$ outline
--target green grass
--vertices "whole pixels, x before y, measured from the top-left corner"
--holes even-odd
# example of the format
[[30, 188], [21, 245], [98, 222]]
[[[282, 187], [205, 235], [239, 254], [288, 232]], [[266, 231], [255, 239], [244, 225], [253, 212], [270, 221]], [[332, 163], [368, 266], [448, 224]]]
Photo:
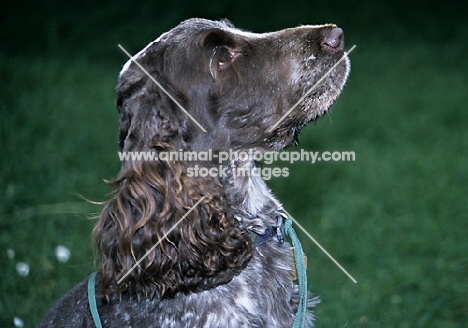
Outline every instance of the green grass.
[[295, 164], [290, 169], [292, 173], [288, 179], [273, 181], [274, 190], [284, 203], [318, 240], [359, 282], [355, 285], [304, 236], [303, 240], [309, 259], [309, 282], [312, 290], [321, 295], [324, 303], [317, 308], [318, 327], [460, 327], [468, 320], [467, 284], [465, 276], [468, 268], [466, 232], [468, 228], [467, 214], [468, 158], [466, 151], [468, 143], [466, 106], [467, 96], [463, 88], [467, 83], [468, 77], [459, 71], [466, 66], [466, 61], [453, 60], [454, 54], [461, 53], [456, 46], [448, 46], [443, 50], [423, 44], [416, 44], [410, 49], [379, 46], [379, 49], [358, 49], [352, 54], [353, 70], [348, 85], [329, 119], [325, 117], [302, 135], [301, 148], [320, 151], [351, 150], [356, 152], [356, 161], [339, 163]]
[[[0, 275], [0, 327], [11, 327], [14, 315], [23, 319], [28, 327], [33, 327], [56, 299], [93, 269], [94, 260], [90, 240], [93, 223], [91, 216], [99, 211], [99, 207], [91, 205], [81, 199], [77, 194], [98, 201], [105, 200], [109, 189], [101, 180], [114, 177], [120, 165], [115, 151], [117, 118], [113, 103], [115, 78], [116, 73], [105, 68], [92, 66], [85, 62], [63, 61], [59, 59], [2, 58], [0, 70], [2, 77], [1, 123], [2, 157], [0, 188], [0, 260], [2, 268]], [[55, 258], [54, 251], [57, 244], [70, 248], [72, 256], [66, 264], [61, 264]], [[16, 262], [27, 262], [30, 267], [29, 277], [19, 277], [15, 270]], [[6, 249], [15, 250], [15, 257], [12, 261], [7, 256]]]
[[[308, 257], [309, 289], [322, 297], [322, 304], [317, 307], [317, 327], [462, 327], [468, 321], [467, 274], [468, 268], [468, 219], [468, 158], [466, 150], [468, 145], [468, 113], [466, 109], [467, 62], [461, 57], [464, 50], [457, 42], [440, 46], [418, 42], [410, 45], [390, 46], [369, 42], [352, 52], [353, 69], [345, 90], [331, 114], [308, 127], [301, 136], [299, 147], [312, 151], [355, 151], [356, 162], [298, 163], [289, 166], [290, 177], [272, 179], [269, 184], [287, 209], [359, 281], [355, 285], [305, 236], [299, 233]], [[21, 57], [4, 57], [0, 62], [0, 135], [3, 154], [0, 171], [0, 327], [11, 327], [15, 316], [25, 320], [25, 327], [33, 327], [56, 300], [94, 269], [94, 259], [90, 239], [93, 223], [88, 214], [96, 213], [100, 208], [83, 202], [76, 193], [96, 201], [104, 200], [109, 189], [101, 180], [115, 177], [120, 166], [116, 152], [117, 122], [113, 91], [119, 66], [89, 62], [84, 59]], [[70, 261], [63, 265], [55, 259], [54, 250], [58, 244], [68, 246], [72, 255]], [[18, 261], [29, 263], [31, 270], [28, 277], [19, 277], [14, 269]], [[15, 259], [7, 258], [6, 249], [15, 249]]]

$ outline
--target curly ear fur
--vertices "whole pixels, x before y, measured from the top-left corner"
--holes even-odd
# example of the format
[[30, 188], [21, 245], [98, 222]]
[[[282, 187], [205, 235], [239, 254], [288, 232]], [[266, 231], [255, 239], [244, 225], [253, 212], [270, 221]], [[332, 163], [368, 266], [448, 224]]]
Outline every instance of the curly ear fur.
[[[177, 292], [201, 291], [228, 282], [245, 267], [252, 254], [252, 241], [248, 234], [240, 229], [238, 221], [228, 214], [226, 201], [219, 180], [212, 177], [200, 178], [186, 176], [186, 163], [179, 161], [124, 161], [117, 179], [109, 182], [113, 187], [113, 198], [106, 203], [93, 234], [100, 259], [101, 285], [106, 295], [123, 292], [127, 288], [147, 296], [157, 295], [171, 297]], [[128, 71], [117, 87], [118, 94], [117, 105], [120, 115], [119, 149], [127, 151], [172, 151], [187, 150], [190, 124], [179, 109], [173, 109], [174, 105], [162, 93], [152, 81], [136, 69]], [[163, 236], [203, 197], [207, 197], [197, 206], [163, 240]], [[138, 266], [129, 273], [120, 286], [116, 283], [143, 257]], [[157, 74], [157, 70], [153, 69], [152, 74]]]
[[[117, 179], [111, 182], [114, 186], [114, 198], [109, 201], [102, 212], [99, 222], [94, 231], [94, 236], [101, 259], [102, 286], [107, 295], [130, 287], [151, 296], [156, 292], [163, 296], [169, 296], [178, 291], [200, 291], [227, 282], [245, 266], [251, 255], [252, 247], [250, 237], [238, 229], [236, 220], [227, 215], [219, 187], [215, 182], [197, 181], [184, 175], [182, 165], [165, 162], [157, 163], [149, 162], [143, 162], [124, 168]], [[124, 275], [158, 242], [158, 246], [153, 249], [125, 279], [125, 284], [117, 287], [116, 282]], [[165, 239], [161, 239], [202, 196], [208, 196], [187, 215]]]

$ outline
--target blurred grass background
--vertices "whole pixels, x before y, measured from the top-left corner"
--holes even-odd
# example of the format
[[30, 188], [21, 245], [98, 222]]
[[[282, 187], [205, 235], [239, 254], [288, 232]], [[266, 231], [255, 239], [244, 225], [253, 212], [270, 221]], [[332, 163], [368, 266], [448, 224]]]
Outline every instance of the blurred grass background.
[[[117, 74], [127, 58], [117, 47], [118, 42], [133, 53], [182, 20], [194, 16], [216, 19], [227, 17], [237, 26], [257, 32], [276, 30], [301, 24], [337, 23], [345, 32], [348, 50], [355, 43], [358, 48], [351, 54], [352, 70], [348, 84], [333, 111], [303, 132], [297, 150], [322, 151], [355, 151], [356, 162], [296, 163], [289, 166], [290, 177], [271, 179], [269, 184], [288, 210], [359, 281], [355, 285], [304, 235], [300, 235], [309, 261], [309, 289], [322, 297], [322, 304], [317, 307], [317, 327], [464, 327], [468, 319], [468, 219], [468, 130], [467, 94], [468, 76], [466, 3], [432, 2], [386, 1], [382, 2], [350, 1], [204, 1], [138, 2], [128, 1], [28, 2], [5, 1], [0, 6], [0, 214], [0, 327], [13, 327], [13, 317], [21, 318], [25, 327], [34, 327], [56, 300], [93, 270], [94, 264], [90, 235], [99, 206], [86, 203], [77, 194], [96, 201], [104, 201], [109, 190], [102, 180], [115, 177], [119, 169], [116, 143], [118, 120], [113, 103]], [[53, 252], [58, 244], [70, 249], [72, 258], [66, 263], [60, 263]], [[20, 277], [15, 269], [18, 262], [26, 262], [30, 268], [29, 276]]]

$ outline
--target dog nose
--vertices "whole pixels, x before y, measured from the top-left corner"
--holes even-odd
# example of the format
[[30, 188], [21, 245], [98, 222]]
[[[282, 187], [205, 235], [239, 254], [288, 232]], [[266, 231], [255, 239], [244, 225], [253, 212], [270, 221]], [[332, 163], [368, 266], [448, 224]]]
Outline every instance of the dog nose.
[[344, 51], [344, 36], [342, 28], [334, 27], [326, 33], [321, 43], [322, 48], [327, 51], [332, 52]]

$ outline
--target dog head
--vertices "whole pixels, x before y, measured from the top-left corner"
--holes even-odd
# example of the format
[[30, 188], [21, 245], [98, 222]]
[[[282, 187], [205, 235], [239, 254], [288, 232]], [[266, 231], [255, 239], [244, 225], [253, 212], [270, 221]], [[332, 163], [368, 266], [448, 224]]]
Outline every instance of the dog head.
[[[349, 73], [349, 61], [346, 57], [335, 67], [344, 54], [344, 42], [342, 30], [333, 25], [303, 26], [270, 33], [256, 34], [237, 29], [227, 21], [211, 21], [200, 19], [190, 19], [164, 34], [141, 51], [126, 63], [120, 74], [117, 103], [121, 117], [120, 148], [126, 150], [134, 150], [151, 146], [156, 141], [162, 142], [169, 141], [177, 145], [176, 149], [193, 150], [211, 149], [216, 150], [230, 149], [241, 150], [255, 148], [261, 150], [280, 150], [295, 142], [300, 131], [307, 123], [323, 115], [333, 104], [340, 93]], [[152, 77], [148, 76], [134, 61], [138, 62]], [[203, 132], [200, 125], [208, 132]]]

